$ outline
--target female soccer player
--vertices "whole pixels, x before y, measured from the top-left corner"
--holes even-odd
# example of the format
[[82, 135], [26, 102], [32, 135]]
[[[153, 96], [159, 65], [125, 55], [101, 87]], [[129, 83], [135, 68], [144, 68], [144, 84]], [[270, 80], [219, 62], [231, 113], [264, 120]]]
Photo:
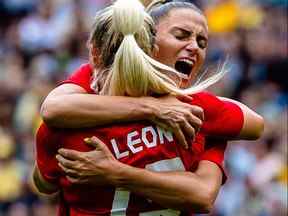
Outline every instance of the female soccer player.
[[[184, 212], [193, 210], [206, 211], [210, 208], [218, 192], [222, 180], [221, 164], [223, 157], [223, 146], [219, 145], [220, 151], [212, 150], [213, 154], [204, 149], [204, 143], [209, 144], [208, 135], [220, 135], [234, 138], [241, 130], [243, 125], [243, 116], [240, 108], [231, 103], [219, 101], [215, 96], [205, 93], [193, 94], [193, 103], [202, 106], [205, 112], [205, 119], [202, 129], [197, 135], [194, 142], [189, 142], [190, 148], [186, 150], [178, 147], [171, 133], [146, 122], [126, 125], [116, 125], [104, 128], [99, 128], [67, 130], [51, 129], [43, 125], [38, 132], [37, 145], [37, 161], [40, 171], [36, 170], [35, 175], [39, 188], [44, 181], [43, 190], [54, 191], [54, 184], [62, 186], [64, 196], [60, 205], [68, 204], [68, 208], [71, 215], [107, 215], [111, 214], [126, 215], [179, 215], [180, 211], [166, 210], [165, 206], [180, 209]], [[134, 33], [140, 46], [148, 53], [153, 50], [152, 29], [153, 25], [149, 20], [149, 16], [132, 1], [130, 7], [121, 7], [120, 0], [112, 7], [99, 14], [92, 37], [98, 50], [98, 66], [105, 78], [100, 83], [101, 94], [116, 95], [129, 95], [136, 96], [153, 94], [157, 96], [170, 93], [179, 94], [194, 93], [205, 87], [202, 82], [199, 86], [180, 90], [174, 80], [157, 70], [156, 68], [168, 71], [178, 77], [178, 73], [160, 64], [156, 63], [140, 50], [133, 37]], [[98, 164], [100, 168], [95, 173], [94, 185], [106, 183], [107, 187], [93, 187], [85, 185], [73, 185], [65, 177], [57, 165], [55, 158], [58, 149], [62, 147], [74, 149], [80, 151], [92, 150], [83, 143], [83, 138], [97, 136], [97, 148], [89, 159], [93, 160], [94, 156], [102, 157]], [[196, 65], [200, 62], [184, 52], [179, 60], [181, 64]], [[191, 15], [200, 18], [193, 8], [182, 8], [180, 14]], [[72, 167], [76, 164], [63, 158], [59, 160], [66, 166]], [[160, 173], [134, 168], [128, 165], [156, 171], [176, 171], [174, 172]], [[72, 169], [63, 169], [72, 176], [78, 174]], [[145, 26], [141, 25], [140, 13], [144, 14]], [[111, 63], [111, 54], [115, 55], [111, 70], [107, 70]], [[133, 16], [132, 24], [124, 24], [123, 20], [127, 21]], [[112, 51], [105, 56], [102, 51]], [[101, 192], [101, 196], [91, 200], [91, 199]], [[63, 156], [71, 157], [71, 155], [62, 152]], [[104, 28], [108, 28], [107, 31], [95, 31]], [[174, 10], [174, 14], [179, 12], [179, 8]], [[180, 172], [186, 170], [196, 172]], [[115, 189], [112, 185], [121, 187]], [[122, 186], [128, 191], [122, 191]], [[104, 33], [111, 34], [110, 38]], [[104, 37], [109, 43], [105, 44]], [[193, 76], [188, 73], [188, 78]], [[148, 197], [152, 202], [143, 197]], [[76, 155], [72, 152], [72, 158]], [[135, 30], [137, 26], [140, 30]]]
[[[100, 73], [93, 73], [98, 71], [97, 64], [97, 49], [94, 48], [93, 41], [90, 40], [88, 44], [91, 56], [90, 64], [84, 65], [80, 68], [68, 79], [50, 93], [43, 103], [41, 110], [41, 114], [44, 120], [48, 125], [59, 128], [77, 128], [106, 125], [110, 123], [119, 122], [127, 122], [143, 120], [147, 120], [167, 128], [173, 132], [176, 138], [181, 145], [187, 145], [187, 139], [193, 138], [195, 134], [201, 126], [203, 118], [203, 110], [196, 106], [181, 101], [174, 97], [132, 97], [97, 95], [101, 78]], [[178, 65], [177, 69], [181, 71], [185, 68], [191, 68], [189, 82], [192, 82], [202, 65], [206, 55], [208, 35], [208, 29], [206, 19], [200, 10], [194, 6], [192, 10], [197, 11], [196, 17], [188, 17], [176, 15], [176, 20], [173, 16], [168, 16], [172, 10], [186, 7], [187, 4], [192, 5], [190, 2], [176, 0], [172, 1], [157, 1], [161, 3], [151, 7], [151, 13], [156, 25], [157, 33], [155, 39], [156, 46], [153, 52], [157, 60], [170, 66], [175, 67]], [[243, 105], [239, 104], [244, 112], [245, 118], [245, 122], [238, 138], [251, 139], [258, 138], [263, 126], [263, 119], [258, 115]], [[175, 32], [175, 27], [181, 27], [184, 25], [183, 20], [189, 21], [190, 31], [185, 33], [180, 29]], [[184, 56], [192, 56], [196, 61], [194, 66], [180, 59]], [[90, 87], [94, 75], [97, 75], [94, 82], [95, 88]], [[196, 24], [199, 17], [202, 22], [202, 25]], [[102, 50], [103, 54], [100, 55], [105, 55], [106, 50]]]

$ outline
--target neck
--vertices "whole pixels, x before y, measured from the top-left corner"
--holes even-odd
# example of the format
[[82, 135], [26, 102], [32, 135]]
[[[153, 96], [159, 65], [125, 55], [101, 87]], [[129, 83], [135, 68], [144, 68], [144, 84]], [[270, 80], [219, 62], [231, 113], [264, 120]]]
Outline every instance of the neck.
[[103, 88], [108, 75], [109, 71], [108, 69], [94, 68], [93, 72], [93, 76], [92, 85], [93, 88], [97, 94], [100, 94], [100, 92], [103, 92]]

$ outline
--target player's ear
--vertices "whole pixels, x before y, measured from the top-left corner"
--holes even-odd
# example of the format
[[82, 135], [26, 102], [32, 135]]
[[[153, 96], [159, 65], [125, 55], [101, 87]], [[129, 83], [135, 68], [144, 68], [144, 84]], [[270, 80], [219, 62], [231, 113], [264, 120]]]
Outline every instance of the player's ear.
[[153, 47], [152, 55], [155, 57], [158, 56], [159, 52], [159, 46], [156, 44], [154, 44]]
[[95, 45], [91, 43], [88, 48], [89, 48], [90, 56], [91, 59], [93, 63], [93, 65], [98, 66], [100, 66], [100, 53], [96, 46]]

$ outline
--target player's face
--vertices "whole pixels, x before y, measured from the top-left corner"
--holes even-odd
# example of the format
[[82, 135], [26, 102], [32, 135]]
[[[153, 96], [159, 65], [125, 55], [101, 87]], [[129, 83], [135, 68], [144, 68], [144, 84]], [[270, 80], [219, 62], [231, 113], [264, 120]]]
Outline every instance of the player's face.
[[167, 16], [161, 18], [156, 28], [157, 32], [156, 37], [156, 43], [158, 47], [154, 53], [154, 57], [159, 61], [174, 68], [180, 72], [187, 75], [187, 79], [183, 80], [180, 87], [188, 87], [196, 76], [199, 70], [203, 64], [205, 59], [208, 42], [208, 28], [206, 18], [199, 13], [191, 9], [185, 8], [179, 9], [172, 9]]

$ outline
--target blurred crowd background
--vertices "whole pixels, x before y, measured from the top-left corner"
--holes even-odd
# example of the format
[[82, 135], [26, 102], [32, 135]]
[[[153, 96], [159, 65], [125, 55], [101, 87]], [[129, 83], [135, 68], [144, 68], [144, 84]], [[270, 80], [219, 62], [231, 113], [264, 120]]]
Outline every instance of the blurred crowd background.
[[[228, 58], [230, 67], [230, 71], [223, 80], [211, 88], [216, 94], [237, 99], [255, 110], [265, 118], [265, 132], [261, 139], [252, 142], [240, 141], [231, 143], [226, 153], [226, 166], [229, 178], [218, 196], [215, 207], [211, 215], [216, 216], [287, 216], [287, 115], [288, 94], [287, 13], [288, 3], [284, 0], [200, 0], [193, 2], [205, 11], [208, 19], [210, 32], [208, 57], [205, 67], [212, 70], [221, 62]], [[46, 95], [62, 80], [88, 59], [86, 44], [87, 36], [96, 11], [105, 6], [110, 0], [0, 0], [0, 7], [0, 195], [0, 216], [54, 216], [56, 198], [38, 196], [31, 185], [31, 172], [34, 161], [33, 145], [35, 132], [40, 122], [39, 111], [40, 105]]]

